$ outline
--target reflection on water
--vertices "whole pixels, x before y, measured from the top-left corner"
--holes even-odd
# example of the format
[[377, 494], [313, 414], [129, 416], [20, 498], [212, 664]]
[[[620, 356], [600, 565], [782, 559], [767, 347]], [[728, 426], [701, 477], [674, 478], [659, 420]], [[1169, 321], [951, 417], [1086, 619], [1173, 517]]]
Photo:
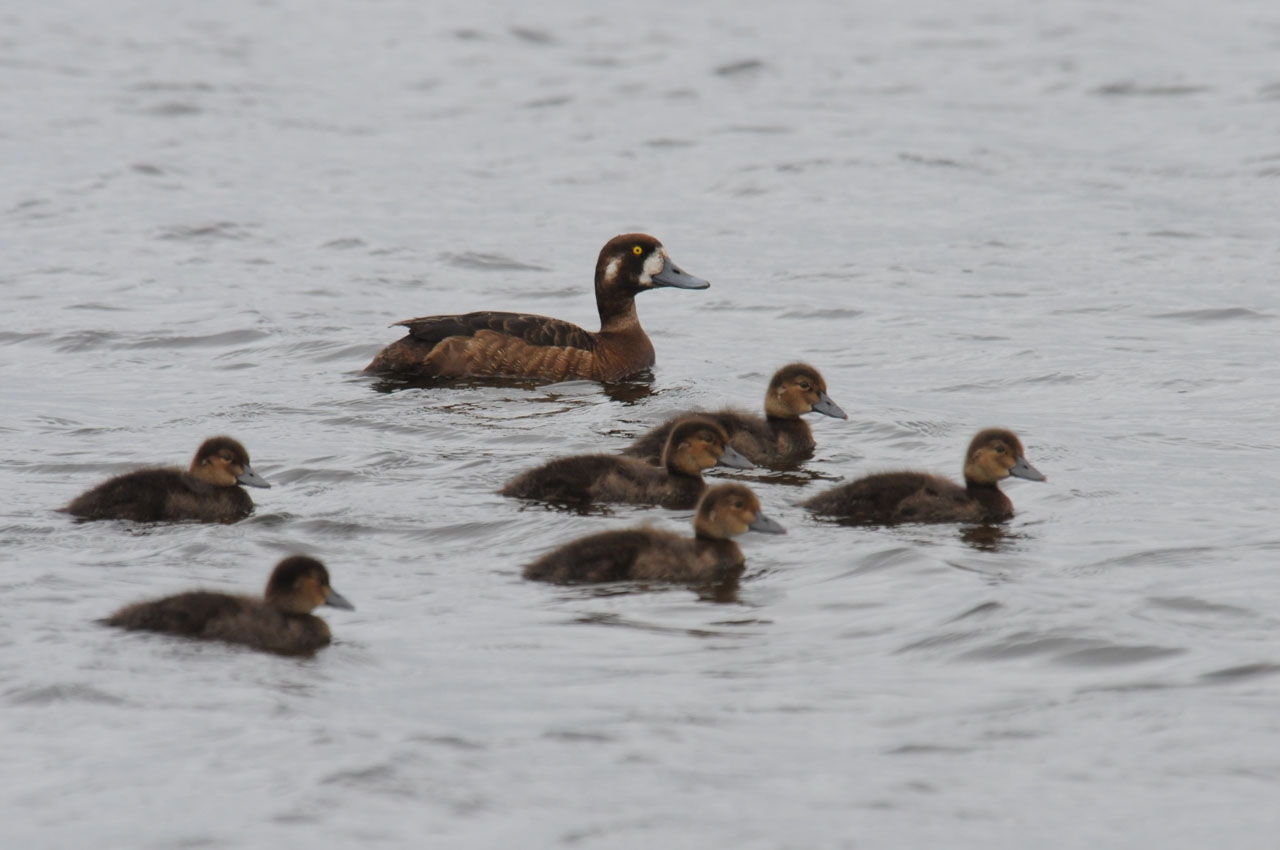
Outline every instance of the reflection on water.
[[[532, 391], [547, 387], [561, 385], [526, 379], [500, 378], [457, 378], [380, 376], [370, 381], [370, 386], [375, 392], [388, 394], [407, 389], [434, 390], [492, 388]], [[653, 372], [645, 371], [625, 381], [611, 382], [572, 382], [576, 384], [589, 383], [611, 400], [624, 405], [634, 405], [655, 394]], [[556, 393], [550, 392], [545, 396], [545, 400], [556, 400], [560, 398]]]

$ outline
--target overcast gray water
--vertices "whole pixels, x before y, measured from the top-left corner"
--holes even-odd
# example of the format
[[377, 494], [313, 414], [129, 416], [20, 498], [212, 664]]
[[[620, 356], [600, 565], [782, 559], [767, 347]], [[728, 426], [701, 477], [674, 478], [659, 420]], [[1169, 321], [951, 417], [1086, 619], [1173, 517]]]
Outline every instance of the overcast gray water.
[[[1280, 829], [1280, 469], [1280, 343], [1280, 7], [1273, 2], [885, 3], [466, 2], [15, 0], [0, 10], [0, 488], [0, 846], [7, 848], [505, 847], [516, 848], [1274, 848]], [[685, 530], [691, 513], [627, 508], [586, 516], [520, 505], [494, 493], [515, 472], [564, 452], [613, 450], [674, 409], [730, 403], [757, 410], [771, 371], [797, 358], [818, 366], [850, 421], [811, 417], [819, 450], [798, 474], [742, 473], [789, 535], [745, 535], [748, 572], [733, 603], [713, 604], [686, 588], [560, 588], [523, 582], [521, 564], [578, 535], [643, 523]], [[615, 233], [649, 231], [710, 290], [646, 292], [636, 302], [659, 358], [649, 382], [396, 390], [358, 374], [403, 318], [486, 308], [531, 311], [596, 326], [590, 279], [598, 250]], [[107, 629], [93, 622], [125, 603], [198, 586], [258, 593], [274, 561], [296, 550], [320, 556], [356, 612], [323, 609], [336, 643], [309, 661]], [[989, 424], [1015, 428], [1048, 483], [1007, 485], [1019, 515], [996, 533], [948, 526], [858, 530], [816, 521], [794, 504], [839, 479], [908, 465], [956, 476], [969, 435]], [[201, 439], [222, 432], [243, 440], [273, 490], [253, 490], [257, 514], [232, 526], [76, 524], [54, 510], [105, 477], [145, 464], [185, 465]]]

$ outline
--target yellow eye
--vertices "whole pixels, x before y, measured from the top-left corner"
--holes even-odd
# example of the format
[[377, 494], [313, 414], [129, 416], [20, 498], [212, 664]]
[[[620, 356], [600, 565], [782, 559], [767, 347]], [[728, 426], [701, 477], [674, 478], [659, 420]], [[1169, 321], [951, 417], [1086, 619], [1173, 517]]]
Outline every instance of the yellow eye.
[[639, 255], [643, 253], [642, 246], [637, 245], [632, 248], [634, 255]]

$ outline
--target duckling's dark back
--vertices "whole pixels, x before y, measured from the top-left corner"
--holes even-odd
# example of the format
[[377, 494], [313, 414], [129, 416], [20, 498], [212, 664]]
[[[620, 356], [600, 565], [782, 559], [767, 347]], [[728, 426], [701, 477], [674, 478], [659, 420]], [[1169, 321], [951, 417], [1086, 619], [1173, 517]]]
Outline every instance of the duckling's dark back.
[[890, 524], [900, 522], [941, 522], [974, 519], [981, 513], [981, 507], [971, 499], [965, 488], [942, 477], [916, 472], [890, 472], [872, 475], [835, 487], [800, 504], [818, 514], [838, 517], [843, 521], [856, 524]]
[[681, 582], [715, 581], [734, 576], [742, 571], [744, 560], [740, 549], [731, 541], [705, 541], [653, 529], [628, 529], [601, 533], [578, 539], [546, 554], [525, 568], [524, 578], [559, 583], [585, 583], [635, 580], [642, 581]]
[[561, 504], [580, 505], [597, 503], [657, 504], [671, 509], [686, 509], [694, 506], [706, 485], [700, 476], [672, 475], [666, 469], [649, 465], [639, 460], [611, 455], [583, 455], [560, 458], [520, 474], [507, 483], [501, 492], [508, 497], [542, 500]]
[[181, 470], [158, 468], [138, 470], [115, 477], [80, 495], [62, 510], [83, 519], [122, 519], [140, 522], [153, 522], [179, 520], [198, 520], [208, 522], [233, 522], [243, 518], [253, 511], [254, 504], [250, 496], [238, 487], [215, 487]]
[[785, 466], [801, 462], [812, 456], [815, 444], [810, 427], [801, 419], [771, 419], [731, 409], [710, 412], [694, 411], [677, 414], [641, 435], [622, 451], [623, 455], [636, 458], [650, 464], [660, 464], [661, 453], [673, 428], [681, 419], [694, 415], [710, 419], [724, 429], [728, 437], [728, 445], [757, 465], [769, 467]]
[[331, 640], [330, 630], [324, 620], [309, 614], [285, 614], [254, 598], [204, 591], [193, 591], [125, 607], [102, 622], [108, 625], [125, 629], [157, 632], [199, 639], [224, 641], [279, 654], [308, 654], [328, 645]]

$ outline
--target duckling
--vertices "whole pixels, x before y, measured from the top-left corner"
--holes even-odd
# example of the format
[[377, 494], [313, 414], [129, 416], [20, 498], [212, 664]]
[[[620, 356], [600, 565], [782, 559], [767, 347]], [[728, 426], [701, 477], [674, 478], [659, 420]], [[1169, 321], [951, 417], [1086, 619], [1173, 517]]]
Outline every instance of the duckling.
[[623, 380], [654, 365], [655, 351], [638, 318], [633, 299], [637, 293], [660, 287], [703, 290], [711, 284], [678, 268], [657, 238], [643, 234], [624, 234], [611, 239], [600, 251], [595, 273], [595, 290], [601, 328], [596, 334], [565, 321], [534, 315], [488, 311], [410, 319], [396, 324], [409, 328], [408, 336], [384, 348], [364, 370], [371, 373], [444, 378], [486, 377], [527, 378], [550, 381], [585, 379], [605, 382]]
[[706, 488], [701, 471], [717, 465], [743, 469], [752, 467], [751, 463], [727, 445], [727, 436], [721, 427], [704, 417], [687, 417], [673, 426], [663, 451], [663, 466], [656, 467], [635, 459], [611, 455], [583, 455], [560, 458], [520, 474], [508, 482], [501, 491], [504, 496], [572, 504], [621, 503], [658, 505], [672, 509], [693, 508]]
[[762, 513], [759, 502], [751, 490], [741, 484], [723, 484], [709, 489], [698, 504], [694, 520], [695, 537], [691, 538], [665, 531], [646, 528], [609, 531], [581, 538], [547, 553], [524, 569], [524, 578], [559, 583], [617, 582], [627, 580], [696, 583], [735, 578], [743, 571], [745, 562], [740, 549], [730, 538], [750, 530], [768, 533], [786, 533], [782, 526]]
[[239, 442], [229, 437], [222, 436], [208, 439], [200, 446], [187, 471], [175, 468], [151, 468], [137, 470], [114, 477], [82, 494], [61, 510], [86, 520], [109, 519], [126, 519], [141, 522], [192, 520], [231, 523], [243, 518], [255, 507], [252, 498], [237, 485], [270, 488], [270, 484], [251, 469], [248, 453]]
[[[815, 445], [810, 428], [799, 416], [812, 411], [843, 420], [848, 416], [827, 394], [825, 380], [815, 368], [803, 363], [793, 363], [779, 369], [771, 379], [765, 397], [765, 417], [731, 409], [699, 414], [714, 420], [728, 432], [730, 445], [756, 465], [774, 469], [790, 468], [812, 456]], [[621, 453], [656, 464], [662, 446], [676, 418], [672, 418], [643, 434]]]
[[100, 622], [113, 627], [166, 633], [204, 640], [216, 640], [245, 645], [254, 649], [286, 655], [310, 654], [330, 643], [331, 633], [325, 621], [310, 612], [321, 604], [352, 611], [355, 607], [331, 586], [328, 572], [320, 561], [306, 556], [291, 556], [279, 562], [270, 576], [262, 599], [208, 591], [193, 591], [127, 606]]
[[1043, 482], [1047, 478], [1028, 462], [1021, 442], [1013, 432], [1003, 429], [986, 429], [978, 433], [969, 445], [964, 466], [965, 487], [928, 473], [906, 471], [875, 474], [838, 486], [800, 504], [818, 514], [838, 517], [843, 521], [858, 524], [973, 522], [980, 523], [1005, 521], [1014, 515], [1011, 500], [998, 488], [998, 482], [1010, 476]]

